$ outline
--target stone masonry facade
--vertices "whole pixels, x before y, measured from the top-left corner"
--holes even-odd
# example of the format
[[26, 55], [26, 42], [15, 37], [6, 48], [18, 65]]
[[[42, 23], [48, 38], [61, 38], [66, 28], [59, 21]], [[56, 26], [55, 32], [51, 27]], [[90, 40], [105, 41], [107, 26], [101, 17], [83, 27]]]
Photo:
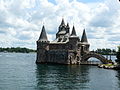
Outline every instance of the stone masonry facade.
[[89, 52], [89, 48], [90, 44], [88, 43], [86, 33], [84, 28], [83, 33], [83, 34], [80, 41], [79, 35], [78, 37], [75, 30], [75, 27], [73, 26], [71, 34], [70, 33], [70, 29], [69, 24], [65, 25], [64, 19], [62, 19], [62, 21], [59, 27], [58, 28], [58, 32], [56, 34], [56, 38], [55, 40], [50, 42], [47, 37], [46, 30], [45, 31], [45, 26], [43, 25], [41, 33], [39, 39], [37, 41], [37, 58], [36, 63], [45, 63], [43, 64], [47, 63], [60, 64], [80, 64], [82, 56], [88, 52]]

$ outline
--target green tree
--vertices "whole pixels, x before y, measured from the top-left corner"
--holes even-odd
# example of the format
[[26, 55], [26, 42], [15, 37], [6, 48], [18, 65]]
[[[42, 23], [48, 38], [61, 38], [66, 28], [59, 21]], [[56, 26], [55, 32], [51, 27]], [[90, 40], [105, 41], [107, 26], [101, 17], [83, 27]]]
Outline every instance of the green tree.
[[36, 52], [36, 50], [25, 48], [15, 47], [17, 48], [13, 47], [9, 48], [10, 47], [4, 48], [0, 47], [0, 52], [6, 52], [4, 51], [9, 52], [14, 52], [19, 53], [17, 52], [23, 53]]
[[113, 49], [114, 50], [107, 48], [106, 49], [104, 48], [102, 49], [98, 49], [94, 52], [104, 55], [108, 55], [113, 54], [111, 55], [116, 55], [116, 51]]
[[120, 63], [120, 46], [118, 46], [118, 50], [116, 55], [117, 59], [116, 61], [119, 65]]

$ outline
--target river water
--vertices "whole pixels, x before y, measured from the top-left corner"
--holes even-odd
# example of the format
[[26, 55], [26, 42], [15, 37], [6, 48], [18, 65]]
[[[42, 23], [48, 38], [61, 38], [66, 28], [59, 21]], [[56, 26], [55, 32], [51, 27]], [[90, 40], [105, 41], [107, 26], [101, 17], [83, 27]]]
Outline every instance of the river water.
[[[36, 58], [36, 54], [34, 53], [25, 54], [21, 53], [0, 53], [0, 90], [120, 90], [120, 71], [103, 69], [99, 68], [96, 66], [77, 65], [71, 65], [73, 66], [67, 65], [36, 65], [35, 62]], [[113, 59], [116, 57], [112, 57]]]

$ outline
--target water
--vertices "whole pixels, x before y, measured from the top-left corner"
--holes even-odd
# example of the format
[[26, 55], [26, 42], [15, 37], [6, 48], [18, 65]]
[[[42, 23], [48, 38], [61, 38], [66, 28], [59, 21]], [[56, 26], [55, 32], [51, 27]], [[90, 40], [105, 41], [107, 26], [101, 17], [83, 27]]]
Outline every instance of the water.
[[36, 54], [32, 54], [12, 53], [0, 53], [0, 90], [120, 90], [120, 71], [103, 69], [99, 68], [96, 66], [86, 66], [82, 65], [82, 66], [75, 65], [69, 66], [71, 65], [36, 65], [35, 62], [36, 58]]

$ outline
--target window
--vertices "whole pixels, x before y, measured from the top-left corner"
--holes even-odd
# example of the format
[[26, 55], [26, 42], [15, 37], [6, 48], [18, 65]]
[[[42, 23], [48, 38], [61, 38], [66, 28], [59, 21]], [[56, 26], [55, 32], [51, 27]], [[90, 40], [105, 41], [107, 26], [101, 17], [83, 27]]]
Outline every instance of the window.
[[64, 42], [68, 39], [66, 38], [64, 38], [63, 41]]
[[61, 42], [62, 38], [60, 38], [59, 37], [58, 42]]

